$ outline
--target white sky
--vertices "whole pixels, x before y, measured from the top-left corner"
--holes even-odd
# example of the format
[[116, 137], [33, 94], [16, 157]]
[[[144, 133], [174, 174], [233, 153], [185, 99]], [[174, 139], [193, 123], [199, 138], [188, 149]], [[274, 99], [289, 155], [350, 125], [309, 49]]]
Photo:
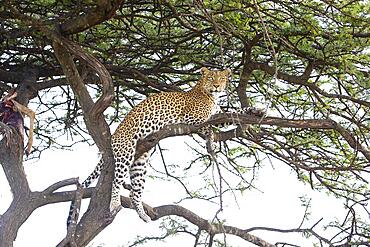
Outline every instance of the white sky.
[[[245, 191], [238, 201], [239, 209], [236, 205], [232, 197], [224, 197], [225, 204], [224, 211], [219, 215], [227, 219], [226, 224], [235, 226], [243, 229], [255, 226], [263, 226], [287, 229], [298, 227], [304, 213], [304, 208], [300, 206], [299, 196], [304, 195], [312, 199], [312, 214], [309, 222], [303, 226], [309, 227], [323, 216], [323, 224], [334, 220], [336, 216], [343, 218], [343, 209], [342, 202], [322, 193], [311, 191], [310, 187], [296, 181], [296, 175], [284, 164], [276, 162], [273, 169], [270, 164], [266, 164], [259, 172], [259, 178], [255, 185], [259, 190]], [[25, 170], [32, 190], [43, 190], [51, 184], [60, 180], [79, 176], [82, 180], [93, 170], [99, 158], [95, 147], [90, 147], [85, 144], [78, 144], [73, 151], [47, 150], [37, 162], [25, 162]], [[70, 203], [60, 203], [43, 207], [34, 212], [20, 229], [14, 247], [37, 246], [55, 246], [65, 235], [65, 223]], [[161, 221], [146, 223], [139, 218], [134, 210], [123, 209], [112, 224], [108, 227], [89, 244], [93, 247], [104, 246], [125, 246], [138, 235], [162, 235], [158, 227]], [[143, 197], [145, 202], [152, 206], [157, 206], [172, 203], [179, 200], [184, 194], [182, 189], [170, 182], [148, 178]], [[183, 145], [185, 138], [175, 137], [161, 141], [162, 148], [170, 149], [165, 153], [168, 164], [179, 164], [178, 173], [186, 166], [190, 154], [185, 145]], [[199, 200], [186, 200], [179, 204], [207, 219], [212, 219], [219, 206]], [[302, 242], [300, 234], [278, 234], [263, 232], [252, 232], [252, 233], [272, 243], [276, 241], [289, 241], [300, 246], [312, 246], [312, 241]], [[188, 235], [181, 234], [168, 239], [166, 243], [150, 242], [144, 246], [193, 246], [194, 239]], [[5, 211], [11, 200], [11, 193], [2, 170], [0, 174], [0, 214]], [[255, 245], [248, 244], [239, 238], [228, 236], [227, 240], [234, 246], [246, 247]], [[163, 166], [157, 152], [151, 157], [151, 163], [154, 169], [162, 170]], [[152, 169], [148, 174], [155, 174]]]

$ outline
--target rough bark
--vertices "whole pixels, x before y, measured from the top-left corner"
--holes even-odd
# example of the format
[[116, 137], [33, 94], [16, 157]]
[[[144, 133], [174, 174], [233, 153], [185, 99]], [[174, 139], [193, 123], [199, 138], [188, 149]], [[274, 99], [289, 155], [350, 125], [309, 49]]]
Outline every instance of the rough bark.
[[104, 161], [105, 166], [101, 176], [96, 190], [90, 202], [88, 210], [83, 216], [80, 222], [77, 226], [75, 234], [72, 235], [77, 238], [65, 242], [75, 242], [79, 246], [84, 246], [98, 233], [108, 225], [112, 220], [109, 210], [109, 206], [114, 167], [114, 160], [111, 145], [111, 137], [109, 127], [104, 118], [102, 113], [110, 104], [113, 97], [113, 89], [110, 77], [103, 65], [91, 56], [87, 55], [76, 46], [74, 46], [74, 52], [90, 65], [92, 63], [95, 69], [99, 69], [98, 73], [103, 86], [103, 93], [99, 100], [94, 104], [82, 79], [79, 74], [69, 50], [62, 46], [58, 40], [54, 40], [54, 45], [55, 53], [74, 92], [76, 94], [84, 113], [84, 117], [87, 129], [97, 145]]
[[[16, 238], [17, 232], [20, 227], [28, 218], [35, 209], [40, 206], [40, 201], [36, 193], [31, 191], [23, 168], [23, 156], [24, 150], [23, 137], [23, 133], [19, 133], [17, 129], [9, 126], [0, 122], [0, 133], [4, 134], [0, 144], [0, 163], [2, 166], [13, 195], [13, 199], [7, 211], [2, 215], [0, 215], [0, 240], [1, 246], [12, 246], [13, 242]], [[33, 86], [35, 85], [37, 78], [37, 71], [30, 68], [24, 68], [18, 79], [18, 85], [16, 89], [18, 95], [16, 99], [22, 104], [27, 105], [30, 99], [36, 96]]]
[[89, 9], [86, 13], [69, 20], [65, 22], [60, 25], [60, 31], [66, 35], [78, 33], [90, 28], [104, 21], [110, 19], [114, 15], [116, 11], [122, 4], [124, 0], [100, 0], [96, 2], [96, 7], [92, 9]]
[[[26, 30], [9, 34], [15, 38], [22, 38], [25, 34], [32, 36], [29, 32], [40, 30], [53, 44], [55, 54], [62, 67], [43, 68], [41, 65], [36, 71], [31, 68], [15, 72], [11, 70], [12, 66], [0, 69], [0, 80], [18, 86], [19, 102], [26, 105], [38, 90], [64, 85], [70, 85], [78, 99], [83, 111], [87, 128], [98, 147], [107, 165], [96, 188], [85, 189], [82, 196], [92, 198], [90, 207], [77, 226], [72, 235], [68, 236], [61, 245], [84, 246], [112, 221], [114, 216], [110, 215], [108, 209], [114, 162], [110, 145], [110, 132], [102, 114], [112, 99], [113, 88], [109, 73], [101, 63], [71, 40], [67, 35], [76, 34], [95, 26], [112, 17], [123, 2], [122, 0], [100, 0], [92, 7], [87, 7], [76, 16], [52, 28], [48, 24], [33, 18], [33, 16], [42, 16], [37, 14], [21, 14], [14, 6], [16, 1], [6, 1], [6, 10], [0, 13], [1, 17], [7, 15], [6, 19], [12, 17], [22, 22], [24, 26], [31, 26], [30, 31]], [[79, 182], [76, 178], [60, 181], [41, 192], [31, 191], [22, 167], [23, 144], [16, 132], [2, 124], [0, 130], [11, 134], [11, 138], [4, 138], [0, 143], [0, 160], [10, 185], [14, 198], [8, 210], [0, 218], [0, 246], [12, 246], [18, 230], [35, 209], [48, 204], [75, 200], [76, 191], [54, 192], [58, 189]], [[183, 125], [169, 126], [140, 142], [136, 154], [138, 156], [154, 147], [159, 141], [169, 136], [186, 135], [194, 133], [204, 125], [230, 122], [239, 127], [232, 130], [215, 134], [215, 141], [224, 141], [236, 138], [242, 138], [264, 147], [258, 136], [247, 136], [244, 126], [248, 125], [280, 128], [333, 130], [340, 134], [341, 139], [345, 140], [355, 153], [359, 152], [370, 162], [370, 151], [359, 140], [355, 132], [351, 132], [337, 122], [329, 119], [287, 119], [241, 114], [221, 114], [213, 117], [209, 122], [199, 126], [189, 126]], [[243, 56], [240, 66], [240, 81], [236, 88], [240, 103], [243, 108], [251, 106], [246, 92], [253, 78], [253, 72], [260, 71], [269, 76], [275, 76], [290, 85], [307, 88], [316, 97], [323, 97], [357, 104], [363, 107], [369, 107], [370, 103], [351, 94], [328, 93], [310, 80], [316, 67], [327, 66], [339, 67], [337, 64], [303, 56], [302, 63], [306, 67], [296, 73], [277, 70], [268, 61], [254, 60], [252, 50], [263, 47], [261, 39], [263, 35], [259, 33], [249, 41], [245, 41]], [[258, 237], [251, 235], [250, 231], [228, 226], [215, 225], [182, 207], [174, 205], [168, 205], [152, 208], [146, 205], [146, 209], [153, 220], [169, 215], [176, 215], [184, 218], [212, 236], [216, 234], [224, 233], [236, 235], [249, 242], [261, 246], [273, 246]], [[119, 64], [107, 64], [108, 71], [124, 81], [128, 78], [140, 81], [149, 88], [164, 91], [178, 90], [177, 86], [156, 82], [153, 75], [160, 73], [193, 73], [194, 71], [180, 71], [173, 68], [172, 59], [164, 57], [149, 73], [147, 69], [140, 70]], [[97, 74], [93, 75], [96, 85], [98, 80], [103, 87], [103, 95], [94, 103], [85, 87], [87, 81], [75, 64], [77, 58], [81, 64], [86, 64]], [[167, 0], [163, 4], [169, 7], [174, 17], [184, 29], [193, 31], [183, 40], [212, 33], [209, 28], [197, 29], [181, 10]], [[343, 169], [356, 169], [356, 167], [305, 167], [292, 161], [289, 163], [297, 169], [308, 169], [312, 173], [316, 168], [329, 171], [339, 171]], [[65, 75], [67, 79], [61, 78], [36, 84], [37, 77], [51, 77], [55, 75], [59, 77]], [[207, 16], [202, 21], [210, 20], [213, 28], [224, 30], [214, 19]], [[54, 59], [54, 54], [41, 46], [41, 54], [47, 54]], [[369, 38], [369, 33], [352, 33], [356, 37]], [[131, 207], [128, 198], [121, 197], [124, 207]], [[243, 40], [246, 38], [229, 29], [230, 34]], [[142, 90], [133, 82], [126, 87], [136, 90]], [[10, 86], [2, 82], [0, 90], [9, 90]], [[171, 20], [171, 15], [164, 14], [162, 18]], [[142, 50], [149, 50], [151, 43]], [[158, 10], [150, 8], [147, 13]], [[228, 64], [236, 64], [234, 60]], [[175, 52], [174, 57], [178, 59]], [[44, 64], [39, 62], [34, 64]]]

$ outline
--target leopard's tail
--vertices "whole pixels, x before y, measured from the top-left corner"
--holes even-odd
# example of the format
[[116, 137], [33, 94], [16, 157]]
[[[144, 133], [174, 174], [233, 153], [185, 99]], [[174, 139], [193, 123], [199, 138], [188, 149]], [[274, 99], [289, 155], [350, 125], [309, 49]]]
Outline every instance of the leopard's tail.
[[[99, 177], [101, 170], [103, 166], [103, 159], [101, 159], [97, 165], [92, 173], [86, 178], [82, 184], [81, 183], [82, 188], [88, 188], [91, 184], [94, 181]], [[75, 202], [73, 199], [70, 206], [68, 217], [67, 220], [67, 228], [73, 222], [71, 221], [77, 222], [78, 219], [77, 218], [78, 214], [74, 214], [75, 208]], [[75, 216], [75, 217], [72, 216], [76, 215]]]

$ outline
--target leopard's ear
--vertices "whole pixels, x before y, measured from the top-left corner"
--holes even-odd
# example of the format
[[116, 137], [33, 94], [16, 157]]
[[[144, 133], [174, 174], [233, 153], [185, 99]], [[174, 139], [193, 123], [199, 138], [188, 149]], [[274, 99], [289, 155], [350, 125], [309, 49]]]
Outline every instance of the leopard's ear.
[[232, 76], [232, 72], [231, 69], [228, 68], [223, 71], [226, 76]]
[[200, 70], [200, 71], [202, 75], [206, 73], [204, 72], [206, 72], [210, 71], [205, 67], [202, 67]]

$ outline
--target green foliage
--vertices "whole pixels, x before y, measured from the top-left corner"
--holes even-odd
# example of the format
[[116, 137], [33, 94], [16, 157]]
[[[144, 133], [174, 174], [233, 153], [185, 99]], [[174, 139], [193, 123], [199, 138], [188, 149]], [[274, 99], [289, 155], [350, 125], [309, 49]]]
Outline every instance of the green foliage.
[[[218, 167], [205, 154], [203, 145], [193, 147], [195, 163], [190, 164], [181, 179], [193, 178], [201, 180], [201, 186], [189, 189], [189, 197], [206, 199], [217, 203], [219, 175], [217, 169], [224, 175], [223, 189], [231, 193], [244, 193], [252, 188], [261, 166], [276, 158], [288, 165], [297, 175], [298, 179], [315, 189], [321, 190], [362, 206], [369, 202], [369, 188], [366, 175], [369, 169], [369, 161], [362, 149], [369, 150], [370, 122], [370, 39], [370, 6], [368, 1], [314, 1], [304, 0], [264, 1], [218, 0], [190, 1], [171, 0], [167, 1], [126, 1], [112, 18], [83, 31], [66, 37], [79, 44], [103, 63], [111, 74], [115, 85], [116, 97], [106, 117], [113, 122], [119, 122], [128, 111], [141, 100], [154, 92], [189, 89], [199, 77], [198, 69], [204, 65], [212, 68], [229, 67], [234, 72], [227, 96], [222, 98], [223, 108], [230, 110], [240, 109], [241, 104], [238, 91], [244, 82], [246, 93], [251, 105], [267, 109], [268, 116], [282, 119], [332, 121], [344, 129], [345, 133], [330, 128], [288, 127], [277, 125], [250, 125], [250, 133], [220, 144], [216, 150], [220, 163]], [[58, 137], [66, 133], [73, 137], [73, 142], [86, 141], [81, 112], [73, 94], [68, 88], [58, 61], [56, 61], [50, 42], [42, 32], [12, 16], [4, 6], [0, 6], [0, 70], [19, 73], [25, 66], [39, 70], [38, 86], [39, 98], [34, 99], [38, 122], [37, 130], [40, 150], [54, 146], [59, 148]], [[95, 9], [97, 2], [89, 0], [39, 1], [20, 1], [17, 7], [21, 13], [32, 17], [57, 30], [62, 25]], [[78, 61], [80, 72], [87, 76], [86, 83], [98, 83], [95, 73]], [[7, 78], [0, 78], [1, 92], [18, 83]], [[90, 87], [97, 97], [100, 93], [100, 87]], [[369, 229], [369, 224], [363, 221], [362, 232]], [[247, 73], [245, 82], [241, 78], [242, 71]], [[308, 207], [308, 201], [302, 201], [303, 205]], [[191, 182], [183, 182], [187, 187]]]

